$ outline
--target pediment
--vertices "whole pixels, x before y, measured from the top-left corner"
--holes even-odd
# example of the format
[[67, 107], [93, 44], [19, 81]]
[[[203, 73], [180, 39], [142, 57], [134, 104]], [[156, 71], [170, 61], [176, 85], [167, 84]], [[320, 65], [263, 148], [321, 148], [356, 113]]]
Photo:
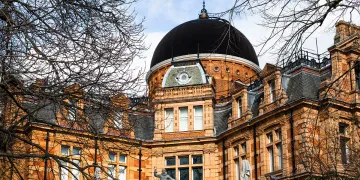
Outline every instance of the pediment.
[[260, 77], [263, 78], [274, 72], [281, 69], [280, 68], [280, 67], [277, 66], [272, 64], [267, 63], [260, 74]]

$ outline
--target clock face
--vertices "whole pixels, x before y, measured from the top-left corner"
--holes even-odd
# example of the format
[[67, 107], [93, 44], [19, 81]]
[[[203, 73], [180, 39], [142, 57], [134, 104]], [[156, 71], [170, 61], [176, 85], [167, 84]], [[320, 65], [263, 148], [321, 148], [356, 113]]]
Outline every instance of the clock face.
[[178, 73], [178, 74], [176, 78], [177, 82], [182, 85], [184, 85], [188, 83], [189, 83], [190, 79], [191, 81], [191, 76], [188, 76], [190, 75], [186, 72], [185, 71]]

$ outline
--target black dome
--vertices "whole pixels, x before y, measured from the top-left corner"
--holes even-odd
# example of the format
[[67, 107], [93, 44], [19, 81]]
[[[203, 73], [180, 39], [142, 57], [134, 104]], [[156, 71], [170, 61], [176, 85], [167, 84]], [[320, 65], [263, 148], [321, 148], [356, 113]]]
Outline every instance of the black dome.
[[[198, 19], [186, 22], [176, 27], [166, 34], [160, 42], [155, 50], [151, 63], [151, 67], [169, 58], [190, 54], [197, 54], [198, 50], [198, 43], [199, 45], [199, 53], [214, 53], [232, 55], [246, 59], [258, 65], [258, 60], [253, 47], [246, 37], [238, 30], [232, 26], [225, 20], [217, 18], [218, 19]], [[229, 39], [229, 33], [230, 35], [230, 42]]]

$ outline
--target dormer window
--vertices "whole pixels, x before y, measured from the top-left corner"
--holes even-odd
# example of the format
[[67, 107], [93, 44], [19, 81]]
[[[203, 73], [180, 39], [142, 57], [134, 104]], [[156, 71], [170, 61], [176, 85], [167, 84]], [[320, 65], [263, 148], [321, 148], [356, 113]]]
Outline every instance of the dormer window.
[[269, 81], [269, 85], [270, 97], [270, 103], [274, 102], [276, 97], [275, 85], [275, 81], [273, 80], [271, 81]]
[[242, 101], [240, 96], [237, 100], [238, 106], [238, 117], [239, 119], [242, 115]]
[[115, 128], [122, 129], [123, 127], [123, 120], [122, 122], [123, 118], [123, 113], [121, 112], [116, 112], [114, 115], [114, 122]]
[[78, 105], [77, 101], [73, 100], [70, 100], [68, 110], [68, 115], [67, 119], [72, 121], [76, 120], [76, 113]]
[[356, 90], [358, 90], [359, 92], [360, 88], [360, 67], [358, 66], [356, 66], [355, 69], [356, 85]]

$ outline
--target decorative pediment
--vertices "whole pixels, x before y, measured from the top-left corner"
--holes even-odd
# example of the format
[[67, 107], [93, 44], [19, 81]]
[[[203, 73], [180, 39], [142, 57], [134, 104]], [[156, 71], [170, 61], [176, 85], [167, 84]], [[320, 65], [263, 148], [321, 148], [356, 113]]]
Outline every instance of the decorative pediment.
[[260, 74], [261, 79], [262, 78], [266, 77], [271, 74], [275, 72], [276, 71], [280, 71], [280, 67], [276, 66], [272, 64], [267, 63], [264, 68]]

